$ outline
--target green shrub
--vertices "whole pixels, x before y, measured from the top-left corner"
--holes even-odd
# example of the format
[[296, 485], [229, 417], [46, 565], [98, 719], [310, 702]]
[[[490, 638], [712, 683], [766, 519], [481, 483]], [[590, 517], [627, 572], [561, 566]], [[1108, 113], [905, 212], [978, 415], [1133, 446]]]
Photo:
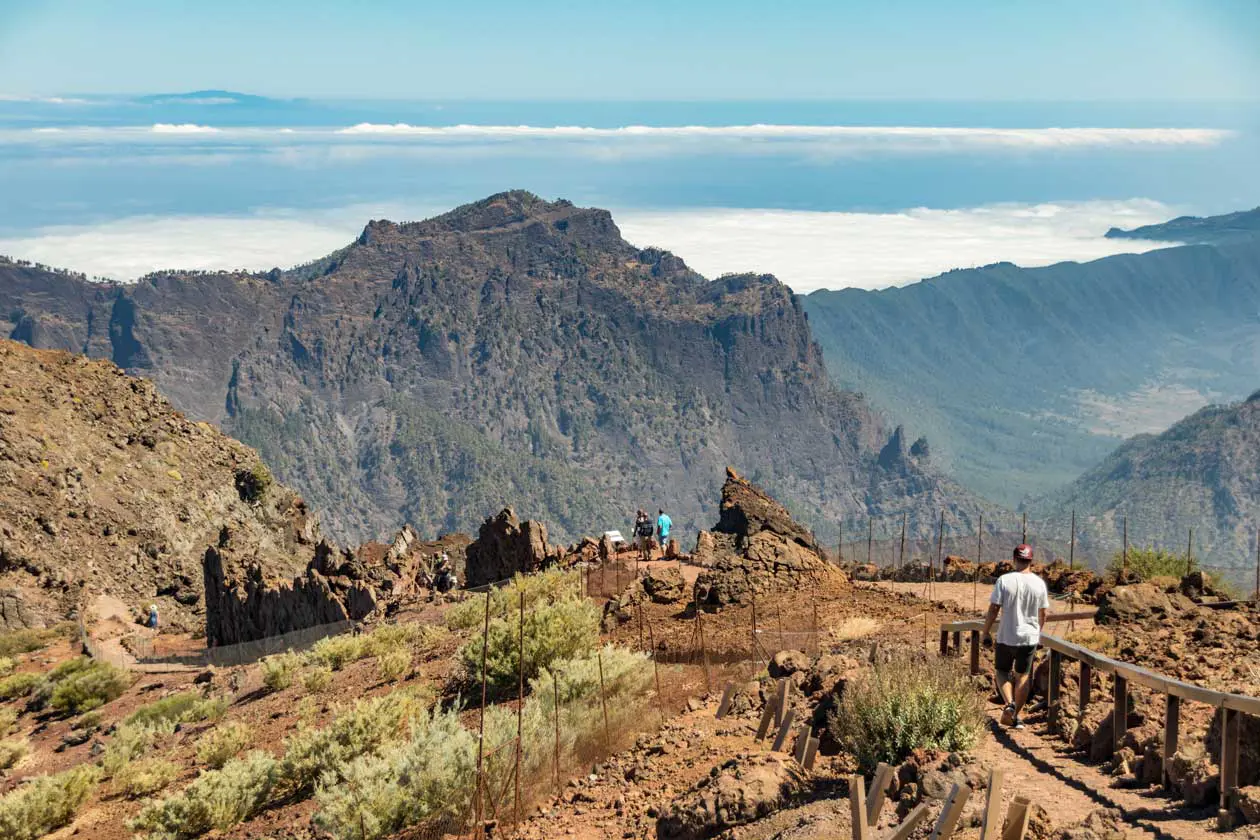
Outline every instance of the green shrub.
[[131, 799], [152, 795], [168, 787], [179, 776], [179, 768], [173, 763], [160, 757], [130, 763], [115, 776], [113, 782], [114, 789], [119, 793]]
[[106, 777], [114, 777], [135, 759], [144, 755], [161, 738], [174, 733], [175, 723], [168, 720], [160, 720], [147, 724], [135, 724], [118, 726], [101, 756], [101, 767]]
[[265, 657], [261, 663], [264, 687], [269, 691], [279, 691], [290, 687], [302, 663], [301, 657], [291, 651], [286, 653]]
[[47, 683], [52, 688], [47, 703], [50, 708], [67, 715], [79, 714], [98, 708], [120, 696], [130, 686], [130, 676], [126, 671], [103, 662], [88, 660], [79, 660], [87, 664], [70, 669], [58, 678], [56, 670], [49, 675]]
[[303, 677], [303, 686], [306, 691], [313, 693], [320, 693], [327, 690], [332, 685], [332, 671], [328, 666], [322, 665], [317, 665], [305, 673]]
[[0, 677], [5, 677], [9, 675], [15, 670], [16, 664], [15, 660], [6, 656], [0, 656]]
[[298, 730], [287, 739], [285, 753], [282, 760], [285, 791], [299, 795], [309, 794], [323, 773], [330, 772], [335, 775], [357, 757], [377, 753], [386, 746], [405, 737], [410, 723], [424, 713], [423, 705], [415, 693], [402, 690], [378, 697], [361, 700], [337, 716], [327, 726], [317, 729], [299, 724]]
[[450, 830], [468, 807], [476, 775], [477, 736], [460, 725], [455, 711], [434, 711], [415, 720], [409, 740], [377, 755], [361, 756], [344, 767], [339, 777], [328, 775], [320, 780], [315, 796], [319, 807], [313, 822], [338, 840], [377, 840], [422, 822]]
[[42, 675], [26, 672], [11, 675], [0, 680], [0, 701], [8, 701], [29, 695], [44, 682]]
[[75, 814], [87, 799], [99, 780], [99, 770], [89, 765], [83, 765], [55, 775], [40, 777], [0, 798], [0, 836], [8, 840], [34, 840], [71, 822]]
[[250, 503], [255, 503], [262, 500], [272, 485], [274, 480], [269, 470], [262, 462], [258, 462], [247, 470], [239, 470], [235, 475], [235, 484], [238, 494], [242, 501]]
[[366, 650], [366, 635], [342, 634], [324, 638], [315, 643], [308, 655], [309, 659], [337, 671], [367, 655]]
[[128, 825], [132, 830], [150, 840], [182, 840], [198, 836], [214, 829], [225, 830], [258, 814], [270, 801], [280, 775], [280, 762], [263, 752], [256, 751], [229, 762], [221, 769], [204, 772], [182, 791], [143, 809]]
[[[525, 679], [529, 680], [559, 661], [583, 657], [594, 649], [599, 639], [599, 611], [592, 601], [569, 599], [549, 603], [541, 602], [526, 610], [524, 623]], [[486, 656], [487, 678], [496, 689], [507, 690], [517, 686], [520, 639], [519, 616], [514, 613], [506, 617], [491, 619]], [[461, 648], [461, 657], [467, 671], [473, 680], [480, 681], [483, 639], [475, 637]]]
[[[538, 604], [577, 599], [581, 573], [553, 568], [531, 575], [517, 574], [509, 584], [490, 590], [491, 602], [491, 618], [505, 618], [518, 612], [520, 604], [520, 595], [524, 591], [526, 611]], [[479, 594], [452, 607], [446, 614], [446, 624], [453, 629], [466, 630], [483, 627], [486, 596]]]
[[6, 707], [0, 709], [0, 737], [7, 735], [16, 725], [18, 717], [18, 713], [16, 709]]
[[73, 722], [72, 728], [81, 731], [95, 731], [100, 729], [102, 725], [102, 717], [99, 711], [94, 710], [83, 714]]
[[0, 771], [9, 770], [29, 753], [29, 742], [24, 738], [17, 738], [0, 741]]
[[378, 674], [383, 682], [395, 682], [405, 676], [412, 664], [412, 652], [406, 647], [383, 652], [377, 656], [377, 664]]
[[829, 719], [830, 732], [842, 748], [856, 759], [862, 772], [870, 772], [881, 762], [897, 765], [916, 749], [966, 751], [977, 742], [987, 722], [981, 699], [962, 670], [952, 662], [915, 660], [898, 661], [872, 670], [855, 680], [848, 680], [838, 706]]
[[[1187, 573], [1187, 562], [1185, 554], [1177, 554], [1153, 548], [1130, 547], [1127, 553], [1127, 572], [1145, 581], [1158, 577], [1169, 577], [1179, 580]], [[1125, 564], [1125, 552], [1117, 552], [1108, 565], [1107, 572], [1113, 579], [1117, 578]]]
[[38, 629], [23, 629], [0, 634], [0, 656], [11, 657], [19, 654], [33, 652], [44, 648], [59, 638], [67, 637], [73, 625], [64, 623], [50, 628]]
[[220, 769], [229, 761], [245, 749], [251, 741], [252, 733], [247, 725], [237, 722], [230, 722], [218, 726], [201, 737], [197, 744], [196, 751], [197, 759], [212, 769]]
[[198, 692], [181, 692], [156, 701], [137, 710], [127, 717], [123, 723], [124, 726], [153, 726], [169, 722], [173, 724], [199, 722], [210, 719], [219, 720], [226, 712], [227, 700], [203, 698]]

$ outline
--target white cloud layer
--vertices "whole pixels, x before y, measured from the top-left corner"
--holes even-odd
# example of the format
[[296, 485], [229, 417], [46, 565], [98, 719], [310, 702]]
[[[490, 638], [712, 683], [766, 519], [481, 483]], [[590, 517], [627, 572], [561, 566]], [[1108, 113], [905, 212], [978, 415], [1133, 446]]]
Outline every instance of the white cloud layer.
[[1111, 226], [1127, 228], [1164, 221], [1177, 214], [1159, 202], [1138, 199], [1126, 201], [1063, 202], [1032, 205], [1006, 204], [956, 210], [917, 208], [894, 213], [865, 213], [730, 209], [647, 212], [629, 211], [615, 215], [624, 236], [639, 247], [654, 245], [673, 251], [706, 276], [752, 271], [774, 274], [800, 294], [823, 288], [879, 288], [909, 283], [955, 268], [969, 268], [1007, 260], [1027, 267], [1069, 260], [1085, 261], [1117, 253], [1139, 253], [1170, 243], [1102, 238]]
[[[1122, 252], [1140, 252], [1169, 243], [1103, 239], [1110, 226], [1131, 227], [1166, 220], [1177, 213], [1159, 202], [1136, 200], [989, 206], [959, 210], [915, 209], [894, 213], [866, 213], [731, 209], [613, 211], [625, 238], [640, 246], [659, 246], [675, 252], [706, 276], [752, 271], [774, 274], [798, 292], [845, 287], [875, 288], [905, 284], [957, 267], [971, 267], [1006, 260], [1022, 265], [1042, 265], [1064, 260], [1086, 260]], [[327, 212], [276, 212], [246, 217], [135, 217], [87, 227], [47, 228], [26, 236], [0, 240], [0, 253], [117, 279], [131, 279], [161, 269], [264, 269], [293, 266], [322, 256], [351, 242], [369, 218], [417, 219], [432, 215], [438, 208], [355, 206]]]

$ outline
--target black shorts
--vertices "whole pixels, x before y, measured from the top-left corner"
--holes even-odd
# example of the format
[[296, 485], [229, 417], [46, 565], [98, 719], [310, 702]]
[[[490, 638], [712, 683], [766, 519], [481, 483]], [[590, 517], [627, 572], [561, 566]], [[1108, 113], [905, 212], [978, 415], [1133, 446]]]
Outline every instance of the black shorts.
[[997, 671], [1002, 672], [1014, 671], [1020, 674], [1031, 674], [1037, 645], [1014, 646], [997, 643], [995, 651], [995, 667]]

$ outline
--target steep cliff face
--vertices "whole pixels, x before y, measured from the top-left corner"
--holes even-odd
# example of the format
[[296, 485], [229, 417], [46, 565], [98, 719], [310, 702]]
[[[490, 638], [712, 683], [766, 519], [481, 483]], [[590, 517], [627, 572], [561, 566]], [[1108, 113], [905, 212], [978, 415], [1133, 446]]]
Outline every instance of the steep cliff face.
[[190, 421], [174, 410], [150, 382], [129, 377], [111, 363], [0, 340], [0, 606], [0, 629], [47, 624], [63, 619], [98, 595], [109, 595], [138, 610], [153, 602], [160, 604], [164, 626], [200, 629], [203, 606], [202, 556], [208, 546], [230, 538], [253, 565], [269, 574], [293, 575], [319, 539], [319, 528], [300, 497], [269, 479], [255, 452], [206, 424]]
[[978, 506], [919, 459], [878, 459], [890, 436], [862, 399], [830, 384], [798, 299], [770, 276], [739, 275], [708, 282], [667, 252], [636, 249], [623, 240], [608, 213], [517, 192], [501, 194], [418, 224], [370, 223], [351, 246], [305, 267], [262, 275], [175, 274], [152, 277], [131, 286], [96, 287], [64, 277], [51, 292], [0, 265], [0, 304], [24, 320], [6, 325], [16, 337], [127, 361], [192, 415], [214, 421], [260, 450], [275, 471], [320, 507], [327, 530], [352, 543], [410, 521], [422, 532], [467, 530], [510, 503], [524, 517], [546, 521], [558, 539], [626, 524], [636, 507], [665, 506], [689, 539], [730, 462], [739, 466], [828, 538], [839, 518], [906, 511], [927, 531], [941, 505], [963, 526]]

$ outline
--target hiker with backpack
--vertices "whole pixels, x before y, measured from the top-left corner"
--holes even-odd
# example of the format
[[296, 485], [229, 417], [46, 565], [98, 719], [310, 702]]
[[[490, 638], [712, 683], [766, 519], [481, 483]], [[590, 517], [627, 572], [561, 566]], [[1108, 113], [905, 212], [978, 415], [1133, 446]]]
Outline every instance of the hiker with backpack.
[[667, 550], [670, 532], [672, 528], [672, 519], [665, 513], [663, 509], [659, 509], [656, 526], [660, 539], [660, 543], [663, 557]]

